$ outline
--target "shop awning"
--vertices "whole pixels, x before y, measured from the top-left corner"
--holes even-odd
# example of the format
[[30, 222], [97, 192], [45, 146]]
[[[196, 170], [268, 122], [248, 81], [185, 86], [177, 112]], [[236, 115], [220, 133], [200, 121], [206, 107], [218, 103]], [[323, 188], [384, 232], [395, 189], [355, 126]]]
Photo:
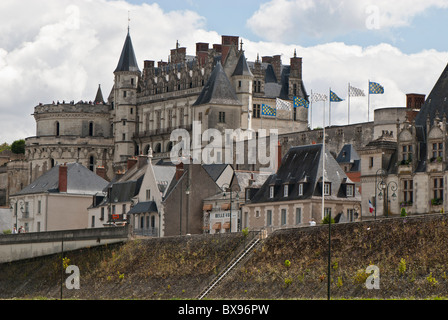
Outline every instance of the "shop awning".
[[221, 209], [224, 210], [229, 210], [231, 206], [230, 207], [230, 203], [225, 203], [221, 204]]
[[225, 222], [223, 225], [223, 229], [230, 229], [230, 222]]
[[218, 222], [214, 224], [213, 227], [214, 230], [220, 230], [221, 228], [221, 224], [222, 223]]
[[204, 204], [203, 207], [203, 211], [211, 211], [213, 207], [213, 205], [211, 204]]

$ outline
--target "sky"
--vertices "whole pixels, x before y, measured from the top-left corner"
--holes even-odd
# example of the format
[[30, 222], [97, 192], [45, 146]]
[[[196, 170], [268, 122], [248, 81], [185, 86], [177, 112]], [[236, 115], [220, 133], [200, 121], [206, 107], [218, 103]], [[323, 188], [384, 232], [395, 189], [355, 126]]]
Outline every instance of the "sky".
[[[350, 123], [364, 122], [373, 119], [373, 109], [385, 107], [405, 107], [406, 93], [420, 93], [428, 95], [448, 62], [448, 34], [440, 30], [448, 30], [448, 0], [267, 0], [263, 1], [247, 0], [242, 1], [182, 0], [158, 1], [131, 0], [123, 1], [93, 0], [1, 0], [0, 5], [0, 144], [35, 136], [36, 130], [33, 112], [37, 104], [58, 101], [93, 100], [99, 84], [106, 98], [113, 87], [113, 74], [129, 27], [140, 70], [144, 60], [166, 61], [177, 40], [180, 45], [187, 48], [187, 54], [194, 55], [196, 42], [221, 43], [221, 35], [233, 35], [242, 38], [246, 57], [250, 61], [255, 61], [257, 56], [281, 55], [282, 63], [288, 65], [295, 50], [303, 60], [303, 79], [307, 92], [328, 94], [330, 88], [345, 101], [331, 104], [331, 125], [344, 125], [348, 123], [347, 89], [349, 84], [367, 92], [368, 80], [380, 83], [385, 89], [384, 95], [370, 95], [370, 115], [366, 114], [368, 97], [351, 97], [350, 102]], [[328, 112], [328, 104], [314, 103], [312, 110], [311, 127], [323, 126], [323, 111]]]

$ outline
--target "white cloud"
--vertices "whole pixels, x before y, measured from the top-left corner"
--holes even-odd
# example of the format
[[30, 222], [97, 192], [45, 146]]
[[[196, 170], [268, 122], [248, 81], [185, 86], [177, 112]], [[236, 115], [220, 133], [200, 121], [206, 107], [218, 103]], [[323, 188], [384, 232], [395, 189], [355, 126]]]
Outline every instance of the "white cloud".
[[[221, 37], [217, 32], [205, 30], [205, 19], [193, 11], [164, 12], [157, 4], [132, 5], [124, 1], [86, 0], [60, 0], [21, 1], [1, 0], [0, 8], [0, 144], [35, 135], [35, 122], [31, 115], [39, 102], [46, 103], [58, 100], [93, 100], [99, 83], [104, 96], [108, 96], [113, 84], [113, 74], [126, 36], [129, 10], [131, 18], [130, 26], [132, 39], [138, 62], [142, 70], [144, 60], [166, 61], [170, 51], [178, 40], [181, 46], [187, 47], [187, 54], [195, 54], [195, 42], [221, 43]], [[399, 105], [404, 107], [404, 94], [410, 92], [428, 94], [448, 60], [448, 53], [431, 50], [411, 55], [405, 54], [395, 47], [383, 44], [366, 48], [338, 43], [331, 43], [307, 48], [293, 45], [285, 45], [278, 41], [254, 42], [243, 38], [247, 58], [253, 62], [257, 56], [282, 54], [283, 63], [288, 65], [295, 48], [303, 60], [303, 76], [307, 90], [325, 93], [330, 87], [346, 99], [347, 83], [366, 89], [368, 79], [379, 82], [385, 86], [386, 94], [372, 98], [372, 107]], [[332, 117], [332, 124], [346, 124], [346, 101], [335, 107]], [[353, 110], [358, 103], [360, 112], [353, 111], [352, 121], [366, 121], [366, 102], [352, 100]], [[302, 8], [311, 12], [320, 2], [303, 1]], [[291, 10], [297, 10], [297, 3], [277, 0], [267, 4], [273, 5], [283, 2]], [[313, 115], [313, 126], [322, 115], [317, 106]], [[337, 11], [339, 7], [325, 7], [326, 12]]]
[[448, 8], [448, 0], [398, 0], [394, 1], [384, 0], [347, 0], [343, 1], [321, 0], [272, 0], [259, 6], [260, 7], [247, 22], [247, 26], [257, 35], [266, 40], [297, 41], [305, 36], [317, 38], [325, 36], [330, 37], [344, 35], [356, 31], [365, 31], [369, 29], [385, 29], [393, 27], [400, 27], [409, 25], [413, 18], [429, 8]]

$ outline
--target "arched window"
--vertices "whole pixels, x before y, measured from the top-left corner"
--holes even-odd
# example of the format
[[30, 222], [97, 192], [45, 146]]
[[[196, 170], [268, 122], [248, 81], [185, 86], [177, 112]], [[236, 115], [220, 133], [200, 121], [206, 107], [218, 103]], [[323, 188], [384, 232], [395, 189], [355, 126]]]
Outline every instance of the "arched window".
[[170, 152], [171, 151], [173, 146], [173, 142], [171, 140], [167, 145], [167, 150], [165, 151]]
[[160, 153], [161, 151], [161, 144], [159, 143], [157, 144], [156, 145], [154, 152], [156, 153]]

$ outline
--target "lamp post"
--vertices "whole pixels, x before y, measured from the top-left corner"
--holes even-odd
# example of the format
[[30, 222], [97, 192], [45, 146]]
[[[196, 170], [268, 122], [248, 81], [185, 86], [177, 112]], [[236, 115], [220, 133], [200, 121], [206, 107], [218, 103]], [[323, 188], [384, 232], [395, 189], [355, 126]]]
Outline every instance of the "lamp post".
[[[228, 183], [224, 183], [221, 187], [221, 190], [222, 188], [224, 199], [226, 196], [225, 192], [227, 187], [227, 190], [229, 190], [230, 196], [230, 232], [232, 232], [232, 193], [235, 191], [236, 193], [236, 200], [238, 201], [239, 199], [238, 190], [234, 190], [233, 189]], [[236, 185], [233, 186], [233, 187], [237, 187], [240, 188]]]
[[395, 181], [391, 181], [387, 183], [383, 180], [382, 180], [378, 183], [377, 187], [380, 192], [378, 195], [378, 199], [382, 200], [384, 194], [384, 206], [387, 218], [388, 217], [389, 201], [389, 189], [393, 192], [392, 196], [392, 200], [395, 200], [397, 197], [395, 191], [397, 191], [398, 187], [397, 183]]

